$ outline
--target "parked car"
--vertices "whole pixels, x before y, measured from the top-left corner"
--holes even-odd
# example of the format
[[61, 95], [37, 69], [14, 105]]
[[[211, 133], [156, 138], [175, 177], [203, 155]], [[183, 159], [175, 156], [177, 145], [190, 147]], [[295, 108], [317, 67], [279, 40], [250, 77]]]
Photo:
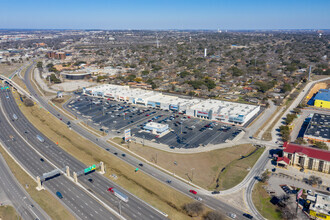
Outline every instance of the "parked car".
[[213, 191], [212, 194], [220, 194], [220, 191]]

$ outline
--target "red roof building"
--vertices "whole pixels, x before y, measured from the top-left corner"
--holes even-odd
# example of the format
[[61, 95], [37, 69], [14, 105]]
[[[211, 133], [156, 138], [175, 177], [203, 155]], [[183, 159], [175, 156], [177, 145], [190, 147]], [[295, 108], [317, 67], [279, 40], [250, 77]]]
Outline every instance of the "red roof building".
[[289, 164], [293, 166], [296, 166], [307, 169], [314, 170], [327, 173], [330, 173], [330, 151], [304, 146], [293, 144], [286, 142], [285, 142], [283, 146], [283, 157], [287, 157], [289, 160]]

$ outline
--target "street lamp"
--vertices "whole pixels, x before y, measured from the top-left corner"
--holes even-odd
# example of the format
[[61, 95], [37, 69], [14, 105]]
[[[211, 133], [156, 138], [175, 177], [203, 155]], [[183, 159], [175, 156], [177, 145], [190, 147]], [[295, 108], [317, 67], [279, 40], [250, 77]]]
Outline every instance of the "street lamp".
[[143, 145], [144, 147], [144, 142], [145, 136], [143, 134]]

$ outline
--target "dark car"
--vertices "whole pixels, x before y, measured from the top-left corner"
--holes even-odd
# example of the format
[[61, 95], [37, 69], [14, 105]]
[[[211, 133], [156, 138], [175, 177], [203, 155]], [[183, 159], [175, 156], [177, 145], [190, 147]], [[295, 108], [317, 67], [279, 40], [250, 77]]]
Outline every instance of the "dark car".
[[243, 216], [250, 219], [253, 219], [253, 216], [247, 213], [244, 213]]
[[116, 155], [118, 155], [118, 153], [116, 152], [113, 153]]
[[39, 161], [44, 162], [44, 159], [42, 158], [39, 159], [41, 160]]
[[92, 178], [89, 178], [88, 181], [92, 183], [94, 182]]
[[58, 191], [57, 190], [56, 194], [58, 198], [62, 199], [63, 198], [62, 194]]
[[165, 181], [169, 184], [173, 181], [170, 180]]
[[123, 157], [127, 156], [125, 155], [127, 154], [122, 154]]
[[213, 191], [212, 194], [220, 194], [220, 191]]
[[140, 162], [139, 166], [143, 167], [143, 164], [141, 163]]

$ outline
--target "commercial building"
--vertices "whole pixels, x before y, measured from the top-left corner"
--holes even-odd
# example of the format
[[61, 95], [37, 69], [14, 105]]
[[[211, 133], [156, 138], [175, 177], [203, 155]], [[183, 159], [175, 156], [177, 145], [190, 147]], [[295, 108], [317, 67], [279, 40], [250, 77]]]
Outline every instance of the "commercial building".
[[283, 158], [286, 158], [282, 160], [284, 163], [288, 163], [288, 165], [295, 166], [299, 168], [301, 168], [318, 171], [321, 172], [330, 174], [330, 151], [309, 147], [293, 144], [286, 142], [285, 142], [283, 146]]
[[311, 204], [309, 208], [309, 213], [311, 216], [311, 217], [319, 219], [330, 220], [330, 196], [320, 193], [316, 193], [314, 198], [308, 201], [311, 201]]
[[314, 101], [314, 106], [324, 108], [330, 109], [330, 89], [320, 89], [316, 95], [315, 94]]
[[88, 95], [108, 98], [119, 101], [125, 101], [134, 104], [157, 108], [165, 110], [170, 110], [184, 113], [189, 116], [203, 118], [233, 124], [243, 125], [256, 115], [260, 110], [260, 106], [236, 103], [218, 100], [190, 98], [191, 97], [181, 97], [169, 95], [165, 95], [159, 92], [154, 91], [131, 88], [127, 86], [110, 85], [108, 84], [90, 88], [84, 88], [83, 92]]
[[168, 131], [169, 130], [169, 126], [167, 124], [163, 124], [152, 122], [147, 123], [144, 127], [144, 130], [150, 131], [151, 133], [160, 135]]
[[86, 78], [90, 78], [91, 76], [91, 74], [87, 72], [78, 72], [72, 71], [74, 72], [62, 72], [60, 73], [63, 78], [71, 80], [81, 80]]
[[330, 148], [330, 115], [315, 113], [314, 112], [313, 116], [310, 121], [304, 134], [304, 139], [305, 139], [310, 142], [314, 141], [318, 141], [326, 143]]
[[66, 59], [66, 54], [63, 52], [57, 52], [59, 53], [55, 52], [47, 52], [47, 57], [53, 59], [59, 59], [63, 60]]

